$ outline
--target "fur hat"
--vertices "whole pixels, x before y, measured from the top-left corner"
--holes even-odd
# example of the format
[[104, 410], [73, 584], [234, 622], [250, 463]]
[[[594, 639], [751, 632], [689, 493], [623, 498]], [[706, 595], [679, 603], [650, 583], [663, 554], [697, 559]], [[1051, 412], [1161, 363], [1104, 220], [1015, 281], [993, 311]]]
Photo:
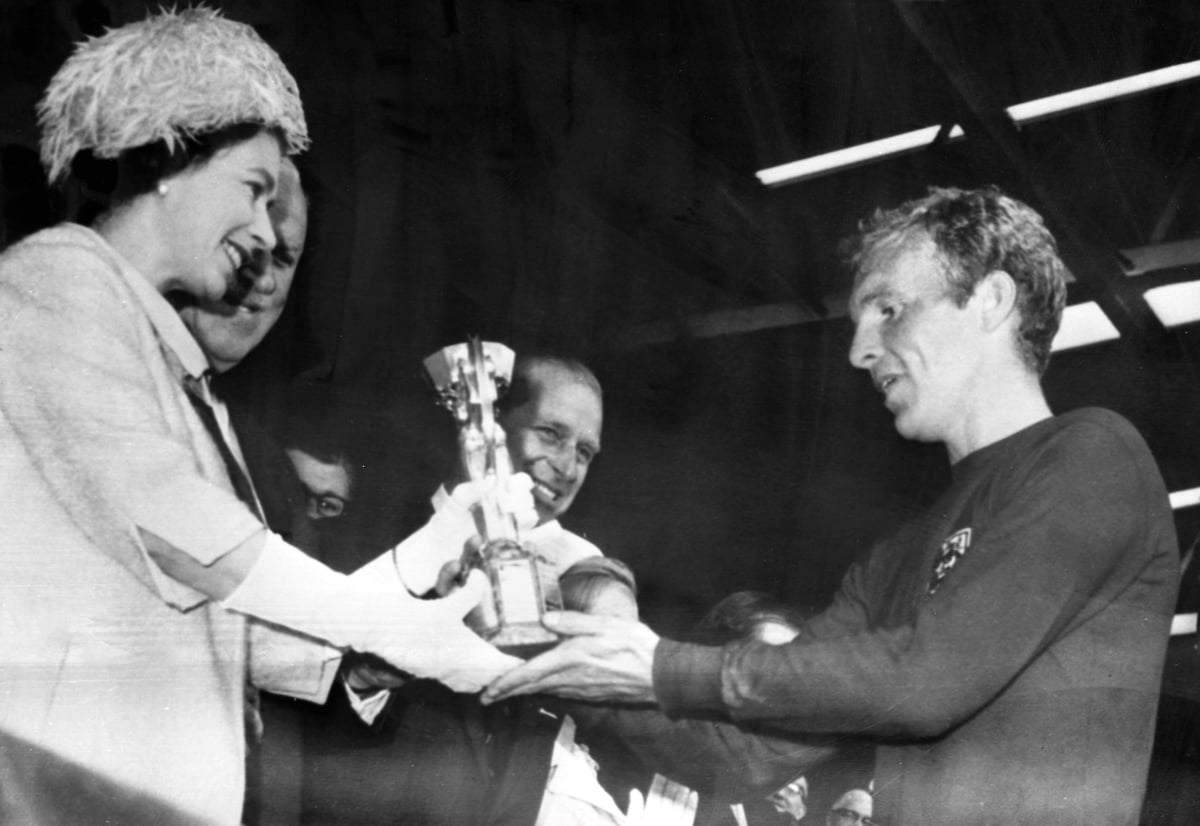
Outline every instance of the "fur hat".
[[259, 123], [282, 132], [287, 154], [302, 152], [310, 142], [296, 82], [277, 55], [250, 26], [223, 18], [218, 11], [203, 6], [179, 11], [165, 10], [82, 42], [53, 77], [37, 108], [41, 134], [40, 156], [52, 184], [64, 178], [77, 152], [90, 149], [99, 158], [115, 158], [124, 150], [162, 140], [173, 149], [186, 137], [244, 122]]

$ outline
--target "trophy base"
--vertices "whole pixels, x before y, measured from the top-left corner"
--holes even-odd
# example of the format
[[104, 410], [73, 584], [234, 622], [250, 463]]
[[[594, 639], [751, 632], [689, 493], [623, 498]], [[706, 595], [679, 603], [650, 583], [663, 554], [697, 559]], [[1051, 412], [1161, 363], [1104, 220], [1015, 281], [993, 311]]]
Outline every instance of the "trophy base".
[[502, 626], [489, 633], [483, 635], [488, 642], [504, 653], [523, 659], [527, 659], [552, 648], [560, 641], [561, 637], [545, 628], [539, 623], [515, 623]]

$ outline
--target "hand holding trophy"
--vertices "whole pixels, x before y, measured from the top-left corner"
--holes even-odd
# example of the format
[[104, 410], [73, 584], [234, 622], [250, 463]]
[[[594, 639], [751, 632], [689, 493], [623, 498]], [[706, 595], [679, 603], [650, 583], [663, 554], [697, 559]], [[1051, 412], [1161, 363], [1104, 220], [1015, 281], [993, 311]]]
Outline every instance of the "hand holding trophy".
[[522, 525], [510, 496], [512, 471], [505, 434], [496, 417], [496, 403], [510, 383], [514, 358], [513, 351], [501, 344], [474, 339], [444, 348], [424, 360], [425, 370], [437, 390], [439, 404], [451, 412], [458, 427], [459, 457], [465, 477], [483, 490], [471, 507], [479, 538], [469, 544], [461, 561], [461, 577], [478, 568], [485, 573], [491, 590], [468, 617], [466, 624], [504, 653], [527, 657], [553, 646], [560, 638], [541, 624], [543, 612], [561, 610], [562, 603], [554, 567], [521, 538]]

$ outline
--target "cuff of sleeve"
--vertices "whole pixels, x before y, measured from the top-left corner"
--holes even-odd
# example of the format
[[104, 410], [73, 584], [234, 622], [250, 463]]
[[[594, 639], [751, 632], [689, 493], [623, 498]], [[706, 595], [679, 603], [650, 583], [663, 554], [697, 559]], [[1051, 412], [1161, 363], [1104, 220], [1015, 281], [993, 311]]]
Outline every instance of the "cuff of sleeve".
[[189, 586], [166, 575], [159, 567], [145, 547], [144, 542], [139, 542], [139, 548], [150, 577], [150, 583], [158, 595], [164, 602], [180, 611], [186, 612], [207, 601], [209, 597], [205, 594]]
[[448, 498], [446, 503], [429, 522], [394, 548], [390, 555], [398, 575], [410, 592], [416, 595], [422, 595], [434, 588], [443, 565], [447, 562], [460, 558], [465, 542], [476, 532], [470, 512], [465, 511]]
[[138, 527], [153, 534], [205, 565], [209, 565], [262, 529], [262, 524], [236, 496], [203, 479], [190, 477], [176, 479], [159, 476], [140, 486], [130, 497], [134, 503], [133, 521]]
[[703, 646], [661, 639], [656, 647], [653, 664], [653, 679], [655, 693], [661, 708], [671, 718], [700, 712], [724, 710], [721, 687], [721, 675], [723, 660], [723, 650], [717, 647]]
[[249, 625], [250, 652], [249, 665], [251, 682], [258, 688], [282, 695], [320, 704], [325, 702], [338, 672], [342, 656], [342, 651], [305, 635], [285, 630], [252, 619]]
[[359, 606], [347, 603], [345, 589], [350, 577], [336, 573], [315, 559], [285, 542], [278, 534], [267, 532], [258, 558], [244, 579], [220, 604], [224, 607], [331, 643], [338, 647], [350, 647], [364, 628], [364, 618], [350, 614], [360, 610]]
[[440, 564], [436, 549], [438, 538], [430, 525], [426, 524], [399, 544], [388, 554], [398, 576], [411, 593], [418, 595], [425, 594], [435, 586], [440, 568]]

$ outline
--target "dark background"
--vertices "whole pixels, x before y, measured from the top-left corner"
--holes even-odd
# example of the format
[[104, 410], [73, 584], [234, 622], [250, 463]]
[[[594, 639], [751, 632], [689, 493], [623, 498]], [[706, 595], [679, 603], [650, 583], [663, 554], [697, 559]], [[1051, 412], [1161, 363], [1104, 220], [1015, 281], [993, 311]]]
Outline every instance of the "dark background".
[[[290, 383], [334, 397], [360, 450], [369, 489], [339, 537], [373, 549], [405, 528], [425, 500], [454, 442], [448, 415], [435, 409], [419, 372], [423, 356], [474, 333], [523, 349], [574, 351], [595, 367], [606, 389], [604, 452], [567, 522], [638, 572], [645, 616], [658, 630], [678, 633], [720, 597], [738, 588], [762, 588], [813, 607], [827, 599], [849, 561], [944, 484], [946, 468], [942, 448], [903, 443], [869, 383], [847, 365], [846, 278], [836, 245], [870, 209], [920, 195], [927, 185], [999, 185], [1045, 214], [1072, 272], [1071, 303], [1096, 299], [1122, 333], [1120, 340], [1058, 354], [1045, 380], [1054, 409], [1103, 404], [1130, 417], [1150, 442], [1171, 491], [1199, 486], [1197, 326], [1164, 330], [1140, 298], [1146, 287], [1199, 275], [1188, 267], [1134, 278], [1121, 273], [1119, 249], [1200, 236], [1197, 151], [1200, 82], [1191, 82], [1017, 129], [1001, 113], [1009, 104], [1200, 58], [1200, 4], [1178, 0], [1049, 2], [1022, 0], [574, 0], [245, 0], [211, 4], [254, 26], [277, 48], [299, 81], [314, 143], [302, 165], [313, 206], [309, 243], [288, 314], [264, 347], [236, 372], [234, 392], [274, 426], [286, 419]], [[117, 0], [0, 0], [0, 134], [5, 244], [69, 212], [76, 195], [46, 192], [36, 166], [33, 103], [80, 35], [140, 17], [151, 4]], [[755, 170], [916, 128], [961, 123], [968, 138], [779, 189], [760, 185]], [[1200, 529], [1194, 508], [1177, 513], [1185, 543]]]

